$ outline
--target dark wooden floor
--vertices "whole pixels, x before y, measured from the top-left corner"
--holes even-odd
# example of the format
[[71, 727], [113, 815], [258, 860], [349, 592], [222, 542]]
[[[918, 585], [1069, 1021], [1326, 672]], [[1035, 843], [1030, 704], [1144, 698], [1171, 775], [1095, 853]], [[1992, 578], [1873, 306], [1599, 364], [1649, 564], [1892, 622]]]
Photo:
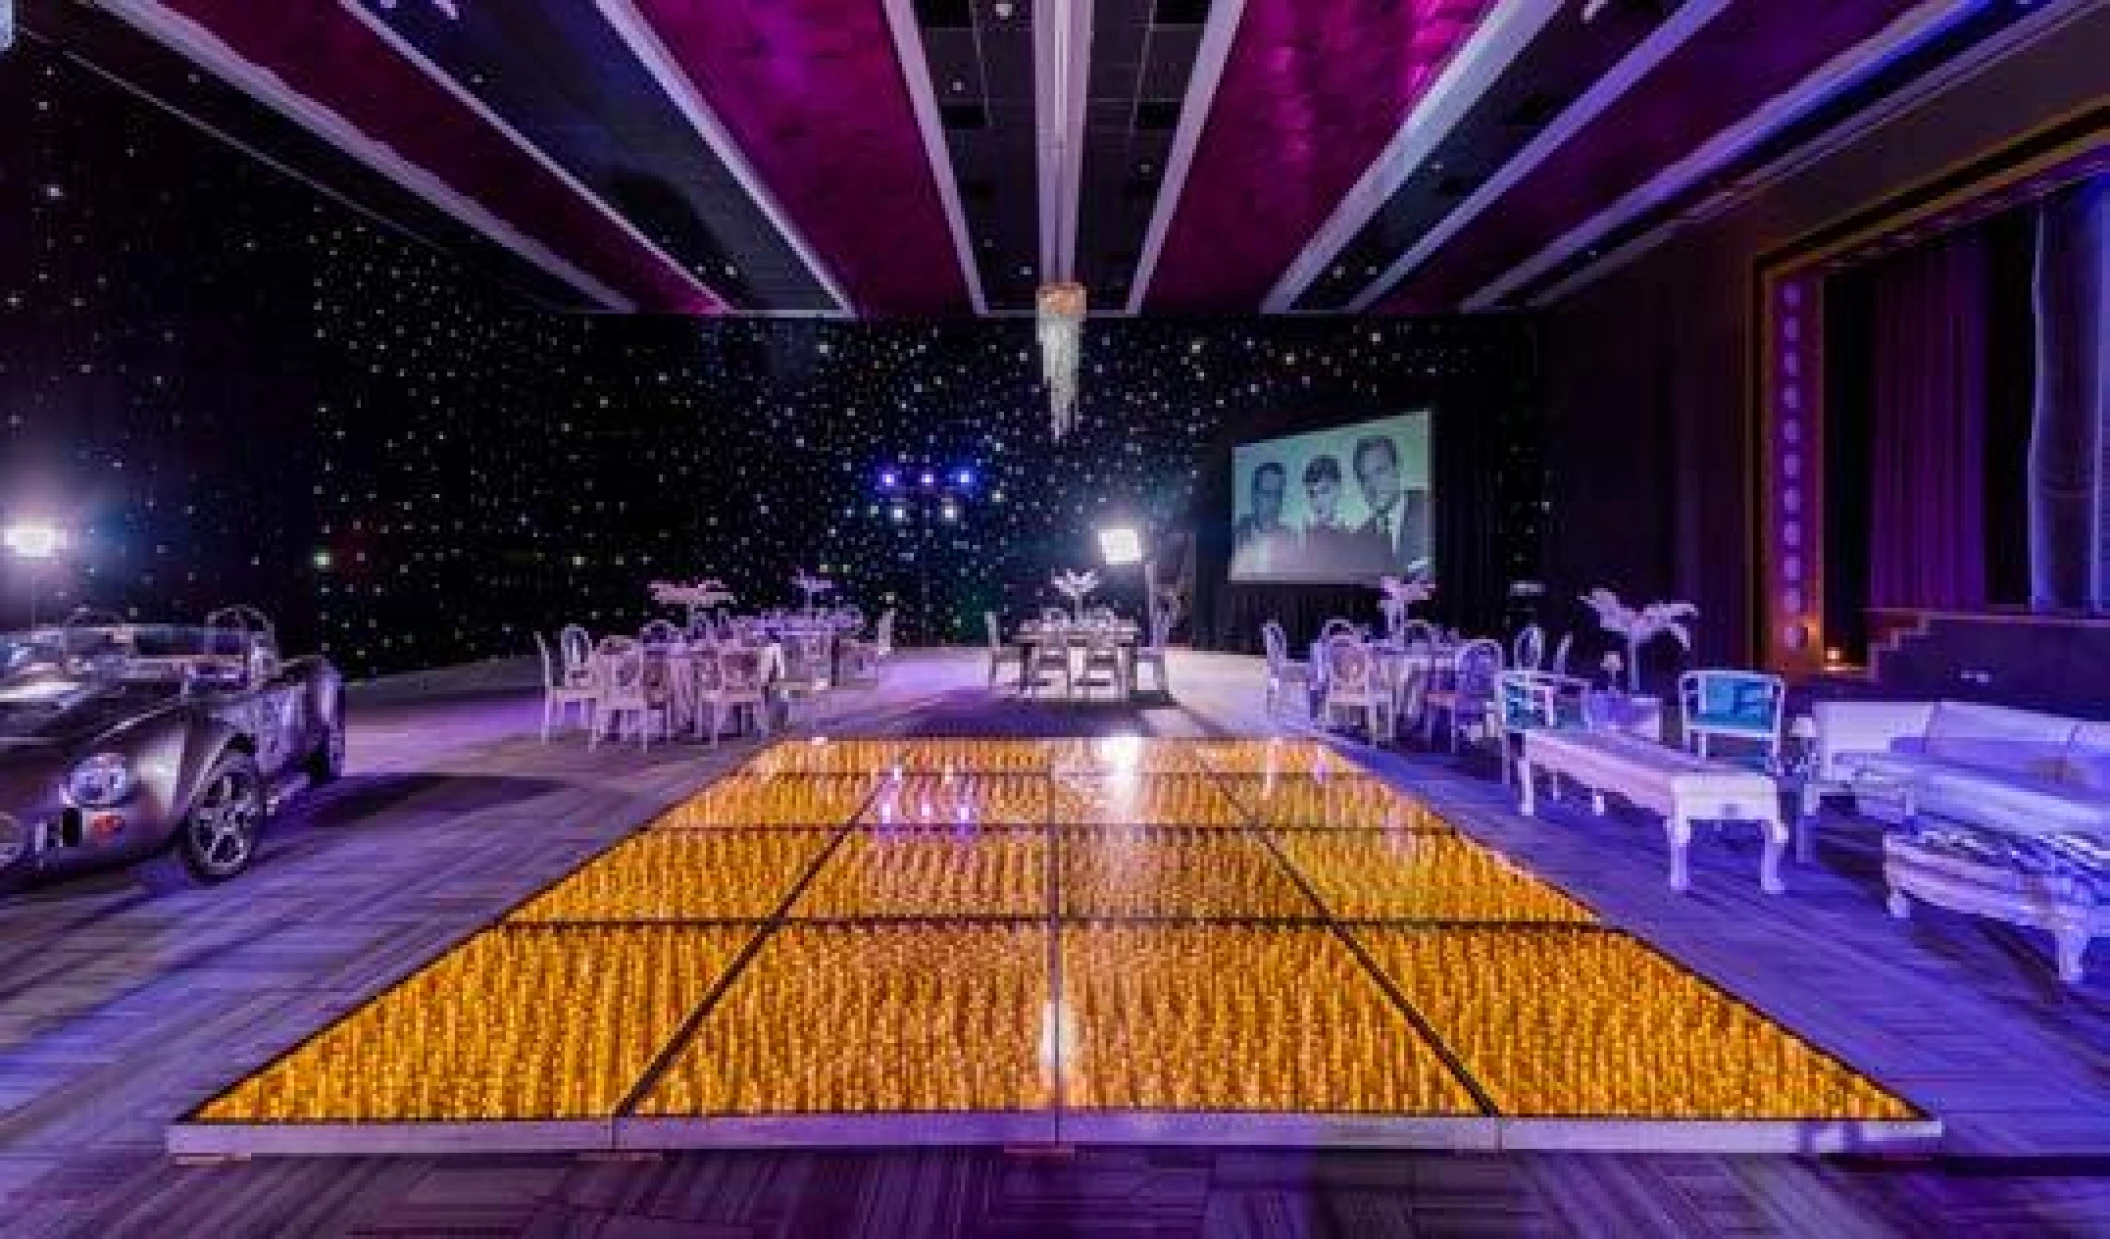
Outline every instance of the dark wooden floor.
[[[1755, 840], [1733, 834], [1696, 843], [1695, 890], [1681, 898], [1665, 888], [1661, 833], [1642, 820], [1563, 811], [1542, 822], [1518, 818], [1489, 772], [1436, 756], [1360, 754], [1461, 824], [1943, 1116], [1953, 1135], [1938, 1157], [1900, 1161], [1697, 1155], [1471, 1155], [1160, 1149], [707, 1154], [628, 1163], [553, 1157], [357, 1158], [179, 1167], [160, 1151], [164, 1124], [743, 757], [749, 746], [587, 750], [576, 738], [545, 748], [532, 740], [533, 704], [518, 692], [446, 697], [444, 681], [356, 702], [354, 777], [308, 802], [270, 840], [258, 869], [230, 888], [154, 898], [118, 876], [57, 885], [0, 902], [0, 1230], [10, 1235], [606, 1234], [610, 1235], [1757, 1234], [2110, 1234], [2110, 957], [2078, 990], [2057, 983], [2036, 936], [1934, 912], [1901, 926], [1883, 915], [1871, 830], [1835, 822], [1814, 866], [1790, 866], [1787, 897], [1757, 894]], [[907, 656], [886, 686], [841, 703], [831, 729], [860, 732], [1264, 734], [1251, 661], [1198, 655], [1175, 661], [1178, 703], [1143, 709], [992, 704], [980, 687], [981, 661], [965, 654]]]

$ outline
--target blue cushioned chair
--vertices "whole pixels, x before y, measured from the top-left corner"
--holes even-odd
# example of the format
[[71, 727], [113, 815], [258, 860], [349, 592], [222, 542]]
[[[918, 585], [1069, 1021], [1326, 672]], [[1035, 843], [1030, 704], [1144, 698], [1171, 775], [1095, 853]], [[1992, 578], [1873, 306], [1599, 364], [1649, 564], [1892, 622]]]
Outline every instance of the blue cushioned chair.
[[1503, 779], [1507, 784], [1515, 758], [1514, 746], [1521, 743], [1521, 734], [1536, 728], [1582, 727], [1581, 692], [1586, 686], [1583, 682], [1527, 669], [1501, 672], [1498, 703]]
[[1761, 746], [1768, 769], [1778, 768], [1786, 686], [1780, 676], [1731, 668], [1687, 671], [1679, 678], [1679, 694], [1685, 746], [1708, 758], [1711, 738], [1720, 737], [1751, 742]]

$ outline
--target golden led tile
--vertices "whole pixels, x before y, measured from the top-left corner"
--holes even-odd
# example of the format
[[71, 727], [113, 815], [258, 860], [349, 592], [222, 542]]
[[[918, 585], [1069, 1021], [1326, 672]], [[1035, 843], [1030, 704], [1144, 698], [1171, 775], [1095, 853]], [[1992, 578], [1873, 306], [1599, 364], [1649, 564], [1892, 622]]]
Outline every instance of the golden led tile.
[[1373, 778], [1330, 778], [1282, 777], [1274, 778], [1228, 778], [1223, 781], [1231, 797], [1261, 826], [1280, 828], [1333, 828], [1450, 831], [1449, 825], [1413, 797]]
[[1058, 885], [1061, 910], [1065, 917], [1261, 918], [1316, 918], [1319, 913], [1263, 842], [1239, 832], [1150, 828], [1103, 827], [1062, 830], [1059, 844]]
[[1213, 777], [1171, 776], [1077, 775], [1059, 776], [1052, 781], [1050, 819], [1063, 825], [1155, 825], [1230, 828], [1244, 826], [1247, 816], [1222, 791]]
[[1049, 784], [1047, 778], [973, 774], [909, 774], [884, 780], [857, 820], [863, 824], [889, 826], [918, 826], [936, 828], [987, 826], [1039, 826], [1049, 819]]
[[1329, 930], [1220, 924], [1204, 926], [1065, 925], [1061, 931], [1063, 1079], [1066, 1105], [1079, 1109], [1465, 1116], [1480, 1113], [1470, 1093], [1406, 1020], [1349, 950]]
[[1273, 840], [1335, 918], [1354, 920], [1486, 921], [1497, 922], [1594, 922], [1593, 914], [1559, 890], [1514, 866], [1504, 857], [1461, 836], [1406, 830], [1338, 830], [1291, 829], [1274, 831]]
[[1044, 926], [920, 924], [791, 926], [777, 931], [729, 986], [639, 1105], [641, 1116], [770, 1115], [840, 1115], [915, 1112], [1015, 1112], [1049, 1106], [1053, 1102], [1045, 1030], [1049, 998], [1047, 932]]
[[1047, 905], [1047, 841], [1043, 832], [1023, 830], [938, 830], [857, 828], [845, 836], [790, 913], [800, 919], [869, 917], [998, 916], [1045, 916]]
[[519, 926], [488, 930], [204, 1107], [198, 1121], [253, 1123], [606, 1119], [756, 930], [729, 926]]
[[1191, 741], [1153, 739], [1128, 736], [1071, 739], [1060, 742], [1052, 760], [1057, 775], [1072, 773], [1139, 774], [1207, 774], [1211, 769], [1201, 762]]
[[654, 831], [632, 837], [534, 899], [510, 917], [511, 921], [692, 920], [760, 919], [773, 914], [835, 834], [831, 829], [727, 829], [706, 831]]
[[1361, 768], [1343, 758], [1328, 746], [1307, 739], [1268, 739], [1216, 740], [1195, 742], [1192, 753], [1206, 766], [1220, 773], [1236, 775], [1312, 777], [1361, 774]]
[[903, 748], [903, 742], [896, 740], [839, 739], [823, 737], [780, 741], [761, 750], [742, 767], [740, 774], [759, 776], [821, 774], [876, 775], [890, 769]]
[[1358, 926], [1351, 932], [1507, 1116], [1738, 1120], [1795, 1119], [1903, 1120], [1914, 1116], [1908, 1106], [1872, 1081], [1818, 1051], [1764, 1015], [1685, 971], [1651, 948], [1622, 933], [1573, 927], [1398, 929]]
[[653, 830], [695, 830], [734, 826], [783, 826], [806, 827], [839, 826], [853, 819], [879, 785], [879, 779], [860, 775], [811, 775], [768, 777], [740, 775], [720, 780], [651, 823]]
[[908, 741], [897, 764], [903, 773], [973, 773], [1029, 775], [1044, 774], [1049, 770], [1054, 754], [1064, 742], [1057, 740], [966, 738], [926, 738]]

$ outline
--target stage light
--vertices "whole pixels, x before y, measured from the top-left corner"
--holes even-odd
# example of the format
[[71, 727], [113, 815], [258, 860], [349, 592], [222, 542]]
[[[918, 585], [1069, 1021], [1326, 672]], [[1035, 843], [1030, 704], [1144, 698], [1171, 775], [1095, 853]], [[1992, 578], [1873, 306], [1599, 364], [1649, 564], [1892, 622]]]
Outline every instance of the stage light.
[[1135, 528], [1126, 526], [1112, 526], [1098, 529], [1097, 536], [1103, 560], [1110, 565], [1121, 565], [1137, 563], [1144, 557], [1139, 533]]
[[900, 479], [898, 472], [892, 469], [886, 469], [880, 475], [880, 485], [883, 490], [892, 490], [898, 487]]
[[40, 521], [30, 521], [8, 525], [0, 536], [8, 550], [24, 558], [37, 560], [52, 558], [65, 546], [65, 532], [54, 524]]
[[940, 519], [948, 523], [959, 520], [960, 509], [957, 503], [949, 499], [940, 506]]
[[908, 510], [905, 504], [897, 502], [890, 507], [890, 517], [896, 523], [905, 523], [908, 517]]
[[974, 480], [974, 476], [971, 470], [962, 468], [955, 473], [955, 482], [957, 486], [963, 489], [972, 487]]
[[936, 481], [934, 473], [928, 470], [924, 470], [920, 477], [920, 482], [921, 486], [927, 489], [933, 487]]

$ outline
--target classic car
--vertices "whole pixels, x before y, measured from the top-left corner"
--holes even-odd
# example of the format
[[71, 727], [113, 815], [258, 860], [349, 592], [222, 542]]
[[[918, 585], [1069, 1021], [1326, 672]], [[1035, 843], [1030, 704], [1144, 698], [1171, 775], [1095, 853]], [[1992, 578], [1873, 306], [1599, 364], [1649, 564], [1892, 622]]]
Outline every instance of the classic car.
[[220, 882], [241, 872], [253, 859], [265, 818], [288, 793], [341, 775], [345, 758], [342, 678], [320, 655], [282, 661], [271, 622], [252, 607], [232, 607], [213, 612], [202, 625], [138, 624], [81, 612], [61, 626], [0, 635], [0, 889], [14, 888], [38, 876], [129, 863], [152, 888]]

